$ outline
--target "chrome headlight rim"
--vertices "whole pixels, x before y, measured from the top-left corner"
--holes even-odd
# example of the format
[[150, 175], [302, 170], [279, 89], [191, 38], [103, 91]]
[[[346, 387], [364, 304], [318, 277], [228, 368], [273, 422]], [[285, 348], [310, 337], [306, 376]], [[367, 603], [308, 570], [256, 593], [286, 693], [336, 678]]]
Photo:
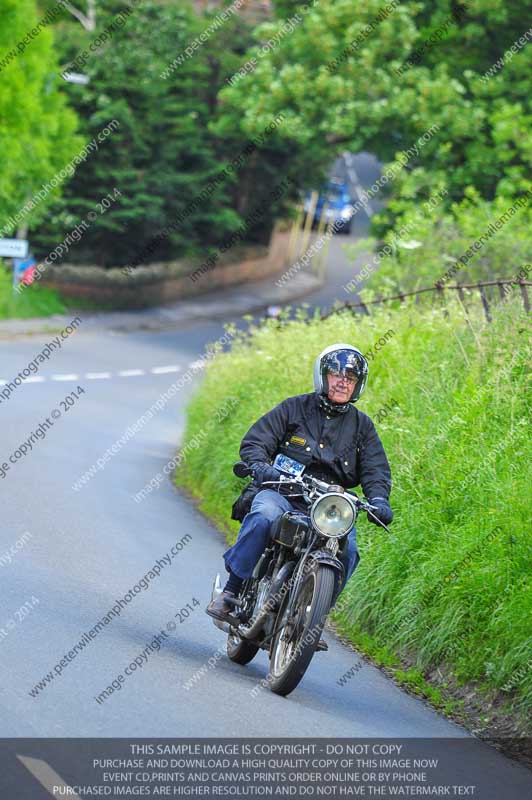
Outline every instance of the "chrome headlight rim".
[[[335, 492], [329, 492], [322, 495], [314, 501], [310, 511], [310, 517], [312, 524], [319, 534], [329, 539], [339, 539], [343, 537], [349, 532], [356, 522], [356, 510], [353, 503], [345, 493]], [[338, 498], [346, 502], [350, 507], [352, 514], [352, 519], [348, 527], [342, 533], [332, 534], [323, 532], [316, 523], [315, 518], [315, 513], [319, 504], [330, 498]]]

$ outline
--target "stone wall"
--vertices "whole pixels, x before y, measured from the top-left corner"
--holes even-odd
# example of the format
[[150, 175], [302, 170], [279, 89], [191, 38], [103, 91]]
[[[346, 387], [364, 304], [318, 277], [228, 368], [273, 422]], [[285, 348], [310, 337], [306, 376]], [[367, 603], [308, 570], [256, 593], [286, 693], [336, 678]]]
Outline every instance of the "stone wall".
[[[269, 246], [249, 246], [233, 250], [222, 258], [214, 266], [198, 276], [196, 271], [203, 265], [190, 261], [163, 262], [136, 268], [127, 275], [122, 268], [105, 269], [89, 266], [77, 266], [65, 264], [49, 267], [43, 275], [41, 283], [55, 289], [70, 301], [87, 300], [100, 306], [115, 309], [148, 307], [173, 303], [181, 299], [214, 290], [266, 278], [283, 270], [287, 264], [289, 232], [282, 223], [278, 223], [273, 231]], [[191, 277], [196, 272], [195, 280]]]

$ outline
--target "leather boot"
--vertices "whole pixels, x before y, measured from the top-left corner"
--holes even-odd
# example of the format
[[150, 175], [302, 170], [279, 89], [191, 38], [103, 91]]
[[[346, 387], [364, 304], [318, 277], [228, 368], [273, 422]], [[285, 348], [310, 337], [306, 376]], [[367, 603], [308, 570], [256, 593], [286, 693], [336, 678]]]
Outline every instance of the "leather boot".
[[207, 614], [219, 620], [228, 622], [236, 625], [240, 624], [240, 620], [234, 615], [236, 612], [235, 606], [238, 604], [234, 594], [230, 592], [222, 592], [218, 597], [210, 602], [205, 610]]

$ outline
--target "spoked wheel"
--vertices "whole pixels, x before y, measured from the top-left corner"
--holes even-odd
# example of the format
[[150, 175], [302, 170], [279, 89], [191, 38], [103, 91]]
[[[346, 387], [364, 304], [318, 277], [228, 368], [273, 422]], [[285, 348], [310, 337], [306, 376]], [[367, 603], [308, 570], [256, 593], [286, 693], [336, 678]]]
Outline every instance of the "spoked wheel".
[[293, 613], [289, 618], [287, 606], [289, 593], [285, 595], [279, 611], [277, 621], [278, 629], [271, 648], [269, 684], [273, 692], [285, 696], [295, 689], [309, 665], [318, 643], [326, 618], [331, 606], [335, 584], [335, 574], [333, 569], [324, 565], [319, 565], [303, 578], [293, 605]]
[[244, 665], [250, 662], [255, 656], [259, 649], [260, 648], [250, 641], [244, 639], [237, 634], [234, 629], [232, 629], [228, 636], [227, 645], [227, 654], [230, 660], [239, 664]]

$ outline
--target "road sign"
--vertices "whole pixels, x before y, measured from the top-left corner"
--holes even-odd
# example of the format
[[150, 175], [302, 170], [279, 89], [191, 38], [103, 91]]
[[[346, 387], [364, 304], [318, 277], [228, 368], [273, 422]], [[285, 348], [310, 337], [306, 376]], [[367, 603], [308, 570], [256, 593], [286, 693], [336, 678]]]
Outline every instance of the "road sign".
[[0, 257], [25, 258], [28, 252], [28, 241], [19, 239], [0, 239]]
[[20, 283], [27, 285], [33, 282], [34, 278], [36, 262], [32, 254], [29, 254], [27, 258], [13, 258], [13, 286], [15, 287]]

